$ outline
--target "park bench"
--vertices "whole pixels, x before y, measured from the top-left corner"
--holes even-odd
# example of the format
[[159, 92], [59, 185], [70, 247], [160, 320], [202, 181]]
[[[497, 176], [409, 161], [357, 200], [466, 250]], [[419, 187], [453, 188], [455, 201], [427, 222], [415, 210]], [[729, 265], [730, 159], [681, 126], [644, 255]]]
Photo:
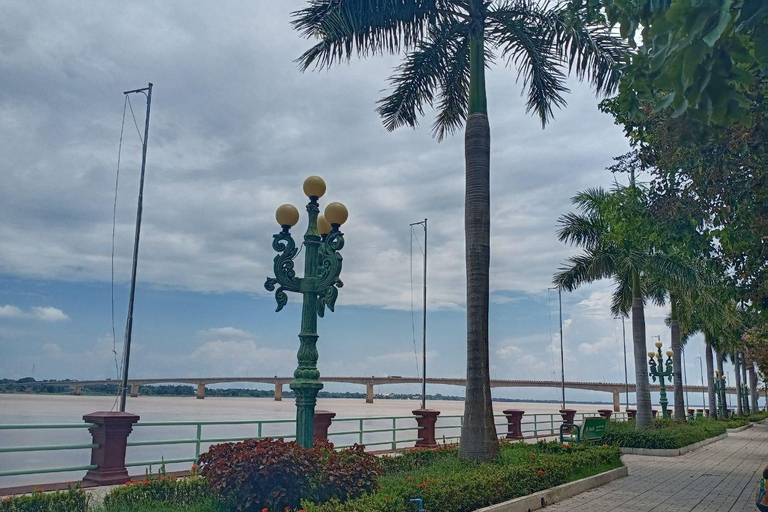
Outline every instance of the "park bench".
[[560, 427], [560, 443], [586, 442], [597, 443], [603, 439], [605, 435], [605, 431], [608, 419], [601, 417], [585, 417], [581, 425], [567, 423], [563, 423]]

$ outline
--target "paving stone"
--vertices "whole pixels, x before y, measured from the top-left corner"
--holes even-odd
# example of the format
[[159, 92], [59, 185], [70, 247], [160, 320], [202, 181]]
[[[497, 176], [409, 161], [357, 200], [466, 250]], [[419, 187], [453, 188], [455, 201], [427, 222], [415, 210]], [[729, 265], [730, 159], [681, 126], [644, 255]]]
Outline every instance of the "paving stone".
[[763, 468], [768, 465], [768, 425], [756, 424], [752, 428], [733, 434], [722, 440], [677, 457], [653, 457], [634, 455], [623, 455], [623, 460], [629, 469], [629, 476], [609, 483], [599, 488], [547, 507], [547, 512], [616, 512], [620, 511], [647, 512], [754, 512], [756, 491], [759, 484]]

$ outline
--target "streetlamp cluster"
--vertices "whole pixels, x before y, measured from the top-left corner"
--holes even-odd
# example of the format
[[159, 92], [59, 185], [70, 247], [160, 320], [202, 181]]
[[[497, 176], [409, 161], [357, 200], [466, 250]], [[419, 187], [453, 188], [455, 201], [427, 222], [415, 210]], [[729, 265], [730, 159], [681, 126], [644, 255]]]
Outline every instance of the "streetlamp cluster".
[[311, 176], [304, 181], [303, 190], [310, 200], [306, 207], [308, 215], [308, 225], [304, 237], [305, 257], [304, 278], [297, 277], [294, 267], [294, 260], [300, 252], [289, 230], [298, 223], [300, 215], [297, 208], [289, 204], [283, 204], [276, 210], [276, 219], [282, 230], [273, 236], [272, 248], [279, 254], [274, 258], [274, 277], [267, 278], [264, 286], [269, 291], [274, 291], [278, 312], [288, 303], [287, 291], [303, 294], [301, 329], [299, 336], [298, 366], [294, 373], [294, 379], [289, 386], [295, 392], [297, 412], [296, 441], [302, 446], [311, 448], [313, 444], [314, 416], [317, 394], [323, 386], [319, 379], [320, 374], [317, 368], [318, 353], [316, 345], [318, 339], [317, 328], [317, 317], [323, 317], [326, 307], [333, 312], [339, 289], [344, 285], [339, 278], [342, 266], [342, 257], [339, 251], [344, 247], [344, 239], [339, 227], [348, 219], [348, 210], [342, 203], [332, 202], [325, 207], [324, 215], [320, 215], [318, 199], [325, 194], [326, 184], [319, 176]]
[[652, 351], [648, 352], [650, 370], [649, 374], [655, 383], [656, 378], [659, 378], [660, 396], [660, 404], [662, 411], [662, 416], [664, 420], [668, 420], [668, 415], [667, 408], [668, 402], [666, 394], [665, 377], [672, 383], [673, 369], [673, 363], [672, 359], [673, 353], [671, 350], [666, 351], [667, 359], [665, 364], [663, 360], [662, 347], [661, 341], [654, 343], [657, 348], [657, 352]]
[[718, 411], [721, 418], [726, 418], [725, 409], [725, 405], [723, 401], [723, 396], [726, 389], [726, 375], [720, 375], [720, 370], [715, 370], [715, 374], [713, 378], [714, 382], [714, 390], [716, 395]]

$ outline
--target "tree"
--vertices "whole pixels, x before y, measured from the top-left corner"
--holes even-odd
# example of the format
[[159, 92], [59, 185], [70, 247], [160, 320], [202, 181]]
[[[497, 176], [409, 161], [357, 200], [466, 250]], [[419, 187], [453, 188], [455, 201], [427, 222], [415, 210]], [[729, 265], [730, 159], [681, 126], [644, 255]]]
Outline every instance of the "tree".
[[583, 254], [569, 258], [568, 264], [555, 275], [554, 284], [568, 290], [572, 290], [583, 284], [607, 278], [613, 280], [616, 285], [612, 300], [611, 311], [614, 315], [626, 315], [631, 310], [636, 378], [637, 412], [637, 427], [641, 428], [653, 425], [646, 356], [646, 333], [644, 311], [645, 300], [649, 298], [662, 305], [666, 291], [662, 283], [670, 283], [679, 286], [694, 279], [690, 268], [659, 250], [665, 238], [650, 214], [647, 191], [636, 184], [633, 178], [629, 187], [616, 185], [611, 193], [600, 188], [587, 190], [576, 195], [573, 200], [582, 213], [570, 213], [560, 218], [559, 240], [584, 248]]
[[765, 89], [757, 86], [755, 78], [768, 76], [768, 4], [763, 0], [729, 0], [707, 1], [675, 0], [603, 0], [610, 21], [619, 26], [621, 36], [634, 46], [636, 40], [640, 42], [622, 79], [620, 97], [625, 110], [633, 117], [639, 113], [642, 101], [654, 101], [658, 110], [666, 110], [676, 117], [684, 112], [704, 122], [726, 126], [745, 120], [749, 111], [749, 104], [758, 94], [764, 102]]
[[320, 40], [298, 59], [302, 71], [314, 66], [324, 68], [357, 56], [406, 53], [405, 59], [389, 82], [394, 90], [379, 102], [378, 111], [388, 131], [403, 126], [415, 127], [426, 106], [438, 110], [432, 133], [439, 139], [458, 131], [465, 122], [465, 233], [467, 280], [467, 380], [465, 410], [460, 447], [462, 456], [472, 459], [492, 458], [498, 449], [491, 402], [488, 345], [490, 234], [490, 135], [484, 73], [494, 62], [497, 53], [506, 64], [517, 69], [528, 97], [527, 110], [536, 112], [544, 125], [552, 118], [553, 108], [565, 105], [566, 70], [594, 85], [600, 95], [614, 91], [619, 79], [618, 63], [623, 57], [624, 46], [607, 29], [606, 21], [592, 0], [573, 0], [555, 3], [524, 0], [311, 0], [308, 7], [294, 13], [293, 26], [306, 37]]

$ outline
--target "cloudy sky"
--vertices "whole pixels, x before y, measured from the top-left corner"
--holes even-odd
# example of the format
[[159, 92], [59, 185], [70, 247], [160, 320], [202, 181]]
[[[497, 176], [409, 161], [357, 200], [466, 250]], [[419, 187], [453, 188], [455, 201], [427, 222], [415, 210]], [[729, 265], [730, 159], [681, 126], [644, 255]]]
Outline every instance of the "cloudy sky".
[[[372, 58], [320, 72], [300, 73], [294, 61], [309, 45], [289, 25], [290, 13], [306, 4], [303, 0], [131, 2], [22, 2], [0, 0], [0, 148], [0, 378], [115, 378], [114, 350], [120, 353], [125, 320], [141, 148], [130, 110], [126, 116], [117, 210], [115, 269], [116, 345], [112, 337], [110, 268], [112, 215], [124, 91], [154, 83], [142, 233], [135, 312], [132, 377], [291, 374], [294, 368], [301, 305], [294, 299], [279, 315], [262, 283], [271, 270], [275, 207], [286, 202], [303, 207], [302, 180], [313, 173], [325, 178], [329, 190], [323, 200], [344, 202], [349, 207], [342, 288], [336, 312], [320, 320], [320, 371], [326, 375], [416, 375], [414, 340], [421, 342], [421, 255], [414, 246], [414, 269], [411, 275], [411, 223], [429, 217], [429, 375], [456, 376], [465, 374], [465, 286], [463, 240], [463, 136], [439, 142], [430, 137], [431, 111], [418, 129], [386, 132], [374, 110], [398, 57]], [[515, 71], [498, 66], [487, 76], [492, 142], [491, 364], [493, 377], [551, 379], [560, 373], [556, 293], [547, 291], [553, 272], [575, 250], [556, 241], [557, 218], [571, 209], [569, 197], [585, 187], [610, 186], [614, 176], [604, 169], [629, 148], [619, 127], [597, 109], [597, 100], [587, 86], [573, 82], [568, 106], [545, 131], [526, 111]], [[624, 381], [621, 322], [609, 315], [610, 282], [602, 282], [563, 296], [566, 378]], [[663, 309], [648, 309], [648, 345], [656, 334], [668, 345]], [[688, 381], [699, 383], [700, 340], [694, 339], [687, 352]], [[557, 398], [558, 390], [493, 390], [499, 396]], [[131, 97], [137, 124], [144, 129], [144, 96]], [[608, 399], [606, 395], [572, 392], [574, 397]], [[457, 387], [434, 390], [461, 395]]]

